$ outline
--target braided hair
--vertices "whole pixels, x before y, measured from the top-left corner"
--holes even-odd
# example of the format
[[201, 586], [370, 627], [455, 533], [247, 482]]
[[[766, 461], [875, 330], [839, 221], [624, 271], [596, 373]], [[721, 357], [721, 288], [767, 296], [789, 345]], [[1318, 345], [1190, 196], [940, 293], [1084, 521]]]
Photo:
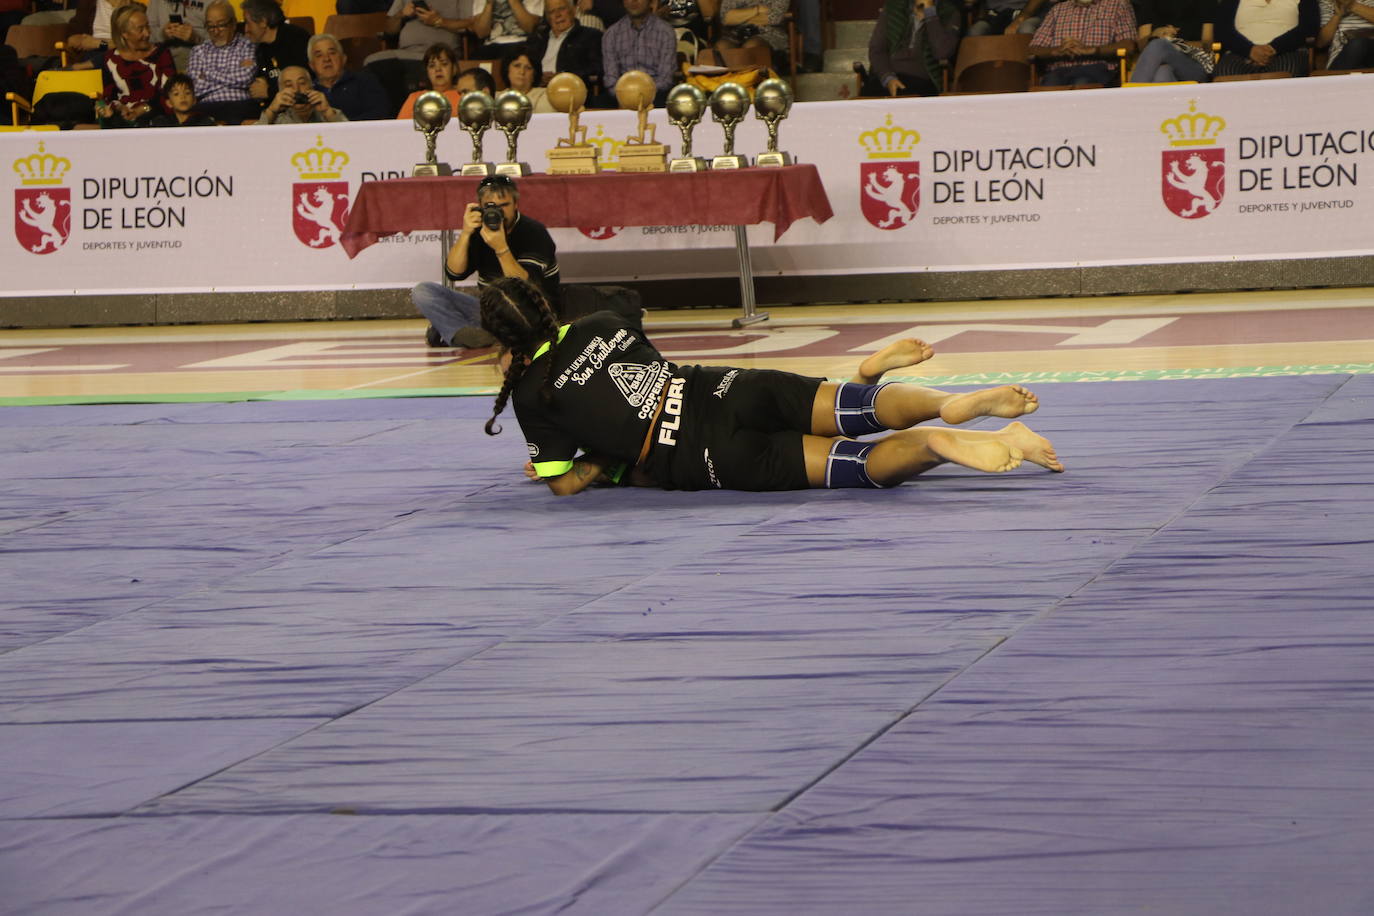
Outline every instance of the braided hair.
[[511, 393], [522, 378], [536, 351], [546, 342], [549, 346], [549, 360], [540, 394], [546, 405], [552, 401], [554, 353], [557, 347], [559, 328], [558, 320], [541, 292], [527, 281], [512, 277], [502, 277], [484, 287], [480, 296], [480, 323], [512, 357], [494, 404], [493, 414], [483, 428], [488, 435], [497, 435], [501, 430], [495, 420], [504, 410]]

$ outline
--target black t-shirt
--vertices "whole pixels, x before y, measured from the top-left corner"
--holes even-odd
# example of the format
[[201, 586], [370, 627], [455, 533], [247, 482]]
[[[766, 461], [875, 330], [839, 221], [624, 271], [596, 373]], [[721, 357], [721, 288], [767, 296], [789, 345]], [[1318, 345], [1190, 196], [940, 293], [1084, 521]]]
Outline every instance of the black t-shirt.
[[[530, 281], [540, 287], [556, 313], [561, 307], [560, 277], [554, 241], [543, 224], [523, 214], [519, 214], [514, 225], [506, 233], [507, 242], [513, 255], [529, 275]], [[457, 275], [445, 267], [445, 273], [450, 281], [464, 280], [476, 270], [479, 288], [505, 275], [496, 254], [477, 231], [469, 239], [467, 270]]]
[[[551, 355], [546, 350], [535, 357], [516, 387], [512, 399], [531, 459], [540, 477], [556, 477], [569, 470], [580, 450], [631, 464], [635, 463], [661, 397], [672, 375], [683, 372], [659, 354], [642, 332], [613, 312], [598, 312], [564, 326], [558, 346]], [[546, 405], [540, 393], [552, 359], [553, 401]]]
[[257, 44], [255, 50], [255, 61], [258, 69], [256, 74], [265, 78], [269, 81], [269, 99], [279, 91], [278, 79], [282, 69], [288, 66], [299, 66], [308, 68], [309, 62], [307, 47], [310, 36], [304, 30], [284, 21], [277, 29], [275, 41], [268, 43]]
[[1216, 22], [1216, 0], [1132, 0], [1138, 24], [1150, 24], [1155, 29], [1169, 24], [1178, 27], [1180, 39], [1190, 41], [1200, 40], [1201, 27], [1204, 22]]

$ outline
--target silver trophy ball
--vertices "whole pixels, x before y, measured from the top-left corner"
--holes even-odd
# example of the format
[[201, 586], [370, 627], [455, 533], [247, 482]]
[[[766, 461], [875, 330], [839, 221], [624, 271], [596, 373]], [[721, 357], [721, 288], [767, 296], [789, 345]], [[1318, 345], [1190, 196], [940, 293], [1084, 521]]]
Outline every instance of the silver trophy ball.
[[458, 116], [461, 125], [466, 130], [484, 129], [490, 125], [492, 117], [493, 101], [485, 92], [473, 91], [465, 94], [460, 98]]
[[666, 101], [666, 109], [671, 123], [682, 128], [689, 128], [699, 122], [706, 108], [707, 98], [700, 88], [687, 83], [682, 83], [675, 86], [668, 94]]
[[710, 97], [710, 106], [715, 121], [724, 123], [737, 122], [745, 116], [749, 106], [748, 94], [743, 87], [733, 82], [725, 82], [713, 91]]
[[447, 98], [440, 92], [429, 91], [420, 95], [414, 106], [413, 119], [416, 130], [428, 133], [440, 132], [447, 126], [452, 116], [452, 107]]
[[780, 120], [787, 117], [793, 102], [793, 93], [786, 83], [779, 79], [767, 79], [756, 87], [754, 102], [756, 116], [763, 121]]
[[503, 91], [496, 96], [494, 103], [494, 119], [497, 126], [501, 129], [507, 131], [517, 127], [522, 129], [528, 122], [532, 113], [532, 105], [528, 97], [523, 93], [513, 89]]

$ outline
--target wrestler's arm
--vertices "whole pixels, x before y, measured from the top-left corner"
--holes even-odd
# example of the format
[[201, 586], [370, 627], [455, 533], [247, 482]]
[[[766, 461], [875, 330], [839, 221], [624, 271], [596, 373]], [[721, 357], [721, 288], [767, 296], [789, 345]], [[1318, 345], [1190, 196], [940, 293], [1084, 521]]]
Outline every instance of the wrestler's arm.
[[548, 487], [555, 495], [562, 496], [576, 494], [595, 483], [609, 463], [589, 456], [583, 456], [574, 460], [571, 469], [558, 476], [543, 478]]

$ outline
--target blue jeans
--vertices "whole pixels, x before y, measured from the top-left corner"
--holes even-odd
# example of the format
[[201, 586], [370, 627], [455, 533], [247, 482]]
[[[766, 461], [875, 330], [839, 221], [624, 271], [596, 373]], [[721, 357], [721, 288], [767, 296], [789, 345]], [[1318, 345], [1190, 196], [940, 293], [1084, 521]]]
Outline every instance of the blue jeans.
[[1201, 64], [1165, 39], [1154, 39], [1145, 48], [1130, 75], [1130, 81], [1140, 83], [1162, 83], [1186, 81], [1207, 82], [1212, 78]]
[[453, 335], [462, 328], [480, 326], [480, 304], [477, 298], [435, 282], [422, 282], [413, 288], [411, 294], [412, 301], [416, 307], [429, 321], [445, 344], [453, 347]]

